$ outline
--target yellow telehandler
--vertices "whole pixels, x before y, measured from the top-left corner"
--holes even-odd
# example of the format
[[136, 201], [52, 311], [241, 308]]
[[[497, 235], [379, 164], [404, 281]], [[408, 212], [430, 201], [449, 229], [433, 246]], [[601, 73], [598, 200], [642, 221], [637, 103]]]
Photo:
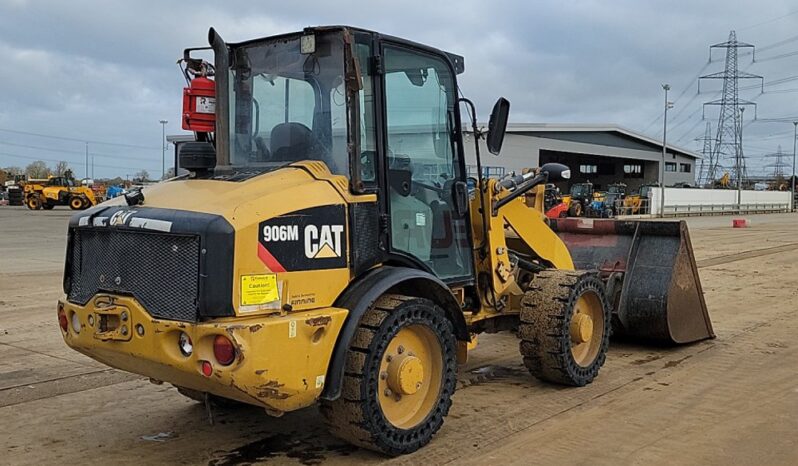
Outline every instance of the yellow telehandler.
[[73, 210], [84, 210], [97, 204], [97, 200], [91, 188], [76, 184], [73, 178], [66, 176], [51, 176], [45, 180], [28, 180], [25, 184], [23, 190], [24, 203], [30, 210], [50, 210], [57, 206], [68, 206]]
[[[67, 345], [105, 364], [175, 385], [181, 393], [209, 404], [220, 397], [260, 406], [273, 416], [318, 403], [332, 433], [352, 443], [390, 455], [410, 453], [427, 444], [444, 423], [455, 387], [457, 369], [482, 332], [517, 332], [520, 356], [533, 376], [555, 383], [582, 387], [594, 380], [605, 360], [611, 330], [647, 340], [683, 343], [714, 337], [684, 222], [649, 223], [564, 218], [547, 223], [543, 212], [545, 183], [569, 178], [568, 167], [552, 163], [510, 178], [467, 180], [460, 109], [464, 108], [478, 137], [474, 104], [458, 96], [457, 75], [464, 71], [464, 58], [413, 42], [353, 27], [311, 27], [299, 32], [230, 45], [212, 28], [208, 35], [215, 63], [204, 62], [185, 50], [183, 127], [196, 132], [196, 141], [181, 145], [179, 162], [190, 174], [126, 195], [75, 215], [70, 222], [63, 297], [57, 304], [58, 321]], [[484, 137], [491, 153], [500, 152], [510, 103], [499, 98]]]

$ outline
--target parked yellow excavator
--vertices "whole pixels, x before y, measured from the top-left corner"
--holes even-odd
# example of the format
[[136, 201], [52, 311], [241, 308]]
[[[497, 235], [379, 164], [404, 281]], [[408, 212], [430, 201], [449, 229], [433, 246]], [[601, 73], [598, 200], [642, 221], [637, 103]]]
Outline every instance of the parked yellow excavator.
[[605, 360], [611, 331], [650, 341], [684, 343], [714, 337], [686, 228], [683, 222], [619, 222], [601, 219], [557, 219], [548, 224], [543, 213], [545, 183], [570, 178], [569, 167], [551, 163], [516, 176], [467, 182], [462, 115], [468, 115], [472, 130], [493, 154], [501, 151], [510, 103], [500, 98], [493, 110], [486, 135], [479, 132], [474, 104], [459, 95], [456, 76], [464, 71], [464, 58], [423, 45], [363, 29], [336, 26], [308, 28], [299, 32], [230, 45], [212, 28], [208, 36], [215, 60], [210, 64], [185, 51], [184, 127], [195, 132], [197, 140], [180, 146], [179, 163], [191, 173], [121, 197], [75, 215], [70, 222], [63, 297], [57, 304], [58, 321], [67, 345], [105, 364], [175, 385], [181, 393], [211, 405], [215, 399], [230, 399], [259, 406], [275, 416], [317, 403], [332, 433], [349, 442], [390, 455], [410, 453], [427, 444], [443, 424], [455, 389], [458, 363], [464, 363], [480, 332], [510, 331], [519, 335], [519, 356], [533, 376], [553, 383], [580, 386], [593, 382]]

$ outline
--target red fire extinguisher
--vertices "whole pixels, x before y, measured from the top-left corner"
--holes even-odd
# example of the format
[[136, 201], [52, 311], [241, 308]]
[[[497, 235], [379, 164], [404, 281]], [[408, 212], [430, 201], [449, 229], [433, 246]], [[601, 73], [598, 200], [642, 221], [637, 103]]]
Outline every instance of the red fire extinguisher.
[[215, 81], [209, 77], [212, 73], [212, 67], [203, 61], [199, 66], [189, 66], [186, 70], [186, 77], [193, 76], [189, 83], [189, 87], [184, 87], [182, 119], [182, 129], [197, 132], [213, 132], [215, 128]]

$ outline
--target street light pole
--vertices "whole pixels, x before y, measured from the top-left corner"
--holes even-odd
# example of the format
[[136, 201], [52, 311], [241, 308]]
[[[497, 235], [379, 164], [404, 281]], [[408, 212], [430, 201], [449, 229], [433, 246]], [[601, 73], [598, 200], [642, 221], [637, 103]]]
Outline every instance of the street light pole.
[[791, 201], [790, 203], [792, 212], [795, 210], [795, 193], [796, 179], [795, 181], [796, 173], [796, 139], [798, 139], [798, 121], [793, 121], [794, 127], [794, 140], [792, 169], [791, 192]]
[[159, 120], [159, 121], [162, 126], [162, 138], [161, 142], [162, 148], [162, 177], [160, 178], [164, 179], [165, 177], [165, 151], [166, 147], [165, 134], [165, 125], [169, 122], [166, 120]]
[[745, 107], [739, 107], [740, 113], [739, 144], [739, 149], [737, 152], [737, 165], [736, 169], [737, 175], [737, 194], [738, 214], [741, 208], [741, 192], [742, 178], [741, 180], [742, 172], [743, 150], [743, 119]]
[[665, 202], [664, 204], [665, 190], [665, 164], [667, 149], [667, 121], [668, 109], [674, 105], [668, 101], [668, 93], [670, 89], [670, 84], [661, 84], [665, 92], [665, 99], [663, 125], [662, 162], [661, 160], [660, 179], [660, 217], [664, 217], [664, 210]]

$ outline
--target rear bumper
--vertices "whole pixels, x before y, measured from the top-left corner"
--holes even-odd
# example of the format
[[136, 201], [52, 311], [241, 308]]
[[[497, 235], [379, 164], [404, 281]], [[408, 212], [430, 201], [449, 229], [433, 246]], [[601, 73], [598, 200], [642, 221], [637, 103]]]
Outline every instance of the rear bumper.
[[[113, 367], [177, 385], [264, 407], [273, 413], [291, 411], [313, 404], [322, 391], [329, 362], [337, 337], [348, 311], [340, 308], [325, 308], [293, 314], [216, 319], [212, 321], [194, 324], [152, 318], [131, 296], [97, 295], [82, 307], [61, 299], [57, 306], [65, 312], [69, 330], [62, 333], [68, 346], [90, 357]], [[236, 349], [235, 361], [224, 367], [215, 360], [212, 341], [218, 335], [224, 335], [232, 341]], [[181, 352], [177, 341], [182, 331], [192, 339], [193, 351], [188, 357]], [[202, 372], [203, 361], [209, 361], [214, 369], [208, 378]], [[79, 332], [73, 328], [73, 315], [80, 326]]]

